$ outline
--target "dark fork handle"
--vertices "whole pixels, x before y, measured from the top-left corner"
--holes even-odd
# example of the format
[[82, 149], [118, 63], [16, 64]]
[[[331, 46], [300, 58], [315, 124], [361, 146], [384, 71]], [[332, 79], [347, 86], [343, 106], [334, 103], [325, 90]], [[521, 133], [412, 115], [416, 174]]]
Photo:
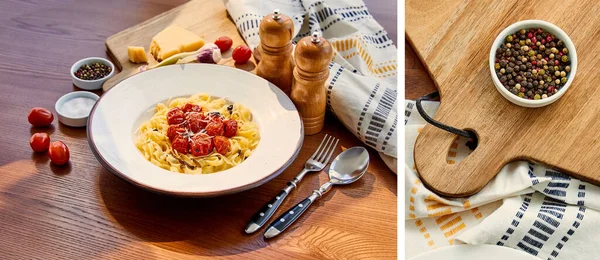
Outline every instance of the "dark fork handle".
[[300, 202], [277, 218], [273, 221], [267, 229], [264, 235], [265, 238], [270, 238], [274, 237], [278, 235], [294, 223], [309, 207], [318, 197], [317, 193], [313, 193], [312, 195]]
[[251, 219], [245, 229], [245, 233], [249, 234], [253, 233], [262, 227], [270, 218], [282, 203], [288, 195], [296, 186], [294, 182], [288, 182], [287, 186], [276, 196], [260, 209]]

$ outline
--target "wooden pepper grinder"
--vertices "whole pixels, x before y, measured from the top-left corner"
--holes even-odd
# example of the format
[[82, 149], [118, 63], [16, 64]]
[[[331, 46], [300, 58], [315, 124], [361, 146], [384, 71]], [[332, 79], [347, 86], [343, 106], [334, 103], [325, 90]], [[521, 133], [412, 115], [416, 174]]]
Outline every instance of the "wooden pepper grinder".
[[261, 22], [259, 27], [260, 45], [259, 49], [260, 51], [260, 61], [257, 68], [257, 75], [272, 83], [289, 95], [292, 85], [293, 78], [292, 73], [293, 68], [292, 57], [292, 41], [294, 26], [292, 20], [288, 16], [280, 14], [279, 10], [275, 9], [273, 13], [265, 16]]
[[293, 73], [295, 79], [290, 97], [296, 106], [303, 120], [305, 136], [315, 134], [321, 131], [323, 127], [326, 107], [326, 88], [324, 84], [329, 75], [328, 66], [332, 58], [333, 53], [331, 45], [326, 39], [322, 38], [318, 32], [314, 32], [311, 36], [303, 37], [297, 44], [294, 53], [294, 59], [296, 63]]

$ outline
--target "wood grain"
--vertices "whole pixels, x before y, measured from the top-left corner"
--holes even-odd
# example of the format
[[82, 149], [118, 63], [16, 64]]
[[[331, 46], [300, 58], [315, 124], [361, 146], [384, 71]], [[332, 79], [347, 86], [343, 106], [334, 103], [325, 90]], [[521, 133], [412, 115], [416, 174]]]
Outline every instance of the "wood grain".
[[[80, 90], [73, 86], [68, 71], [73, 62], [88, 56], [106, 57], [105, 42], [107, 37], [184, 3], [184, 1], [140, 0], [123, 1], [27, 0], [0, 0], [0, 135], [0, 259], [200, 259], [211, 257], [230, 259], [392, 259], [396, 258], [397, 177], [387, 168], [375, 152], [369, 148], [371, 160], [368, 172], [359, 182], [330, 192], [289, 230], [277, 239], [264, 241], [260, 232], [251, 236], [243, 235], [243, 228], [253, 213], [282, 188], [300, 169], [325, 133], [339, 137], [341, 146], [349, 147], [363, 144], [333, 118], [327, 117], [325, 129], [318, 135], [306, 137], [299, 158], [285, 172], [267, 184], [242, 193], [211, 199], [186, 199], [167, 197], [142, 190], [116, 177], [101, 167], [90, 151], [84, 128], [71, 128], [56, 122], [49, 128], [31, 128], [26, 119], [27, 112], [34, 106], [46, 107], [54, 112], [54, 103], [63, 94]], [[27, 142], [34, 132], [49, 132], [52, 140], [61, 140], [70, 147], [71, 163], [66, 168], [51, 165], [46, 154], [33, 154]], [[315, 173], [307, 177], [280, 210], [285, 210], [301, 200], [327, 180], [326, 173]]]
[[425, 68], [423, 64], [408, 41], [405, 44], [405, 99], [415, 100], [420, 97], [431, 93], [437, 90], [436, 86]]
[[[463, 129], [472, 129], [479, 136], [479, 145], [475, 151], [459, 164], [451, 165], [446, 163], [447, 151], [456, 136], [428, 125], [418, 137], [415, 148], [415, 163], [424, 183], [441, 194], [454, 197], [474, 194], [492, 179], [505, 164], [516, 160], [531, 160], [550, 166], [576, 177], [596, 184], [600, 183], [599, 139], [600, 113], [594, 108], [600, 106], [600, 99], [595, 97], [600, 88], [590, 82], [598, 82], [600, 75], [595, 71], [600, 62], [596, 57], [600, 50], [599, 34], [600, 18], [596, 15], [600, 8], [600, 3], [593, 1], [469, 1], [448, 0], [434, 3], [425, 1], [409, 0], [406, 4], [406, 32], [409, 40], [433, 77], [440, 91], [441, 105], [435, 117], [439, 121]], [[496, 90], [491, 80], [487, 59], [491, 45], [498, 33], [513, 22], [527, 19], [546, 20], [559, 26], [572, 38], [580, 56], [576, 78], [568, 92], [558, 101], [543, 108], [529, 109], [514, 105], [502, 97]], [[568, 12], [559, 12], [555, 10], [571, 10]]]
[[121, 71], [104, 83], [103, 88], [106, 91], [124, 79], [140, 72], [140, 67], [145, 66], [153, 66], [159, 62], [148, 52], [147, 54], [148, 60], [148, 64], [137, 64], [129, 62], [127, 51], [127, 46], [140, 46], [148, 50], [153, 37], [161, 31], [171, 25], [175, 25], [186, 29], [196, 34], [204, 39], [206, 43], [211, 43], [221, 36], [229, 36], [233, 42], [232, 48], [228, 51], [222, 54], [224, 58], [218, 64], [235, 67], [249, 71], [254, 71], [256, 67], [251, 58], [249, 62], [245, 64], [236, 64], [231, 55], [233, 48], [246, 43], [239, 34], [235, 25], [228, 17], [228, 13], [222, 1], [216, 0], [193, 0], [161, 14], [109, 37], [106, 41], [106, 46], [107, 52], [116, 65]]
[[303, 121], [304, 129], [306, 135], [316, 134], [323, 129], [326, 109], [326, 88], [325, 83], [329, 75], [329, 71], [328, 67], [331, 61], [333, 54], [333, 50], [331, 44], [325, 39], [319, 36], [316, 43], [311, 35], [303, 38], [298, 42], [294, 51], [294, 55], [296, 64], [293, 73], [295, 79], [290, 97], [296, 106]]
[[276, 15], [272, 13], [265, 16], [261, 21], [259, 27], [260, 45], [256, 48], [256, 52], [260, 52], [257, 59], [258, 63], [256, 71], [256, 75], [261, 77], [274, 84], [285, 93], [289, 95], [292, 87], [293, 77], [292, 73], [294, 66], [294, 62], [292, 58], [292, 52], [293, 46], [291, 41], [293, 36], [294, 28], [294, 24], [290, 17], [284, 14], [280, 14]]

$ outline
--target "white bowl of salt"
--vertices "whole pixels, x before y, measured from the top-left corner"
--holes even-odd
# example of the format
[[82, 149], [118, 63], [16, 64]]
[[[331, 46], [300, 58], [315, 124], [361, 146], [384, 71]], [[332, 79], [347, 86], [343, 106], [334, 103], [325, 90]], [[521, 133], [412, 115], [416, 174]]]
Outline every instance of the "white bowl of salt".
[[87, 125], [89, 115], [93, 107], [99, 98], [99, 96], [91, 92], [83, 91], [75, 91], [67, 94], [58, 99], [55, 104], [55, 108], [60, 122], [68, 126], [75, 127], [83, 127]]

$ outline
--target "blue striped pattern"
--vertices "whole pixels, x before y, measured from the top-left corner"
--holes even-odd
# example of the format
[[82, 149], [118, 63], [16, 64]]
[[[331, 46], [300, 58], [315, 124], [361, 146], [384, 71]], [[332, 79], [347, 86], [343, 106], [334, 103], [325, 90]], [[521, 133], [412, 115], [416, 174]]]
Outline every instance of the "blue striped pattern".
[[582, 206], [586, 205], [585, 204], [585, 188], [586, 188], [585, 184], [579, 184], [578, 189], [578, 195], [577, 193], [578, 198], [577, 205]]
[[550, 170], [545, 171], [545, 177], [550, 177], [552, 180], [548, 183], [546, 188], [544, 188], [542, 192], [548, 196], [550, 196], [555, 199], [562, 202], [566, 202], [567, 192], [569, 185], [570, 187], [571, 177], [563, 173]]
[[358, 124], [357, 125], [357, 136], [359, 139], [363, 139], [361, 137], [361, 131], [362, 125], [367, 114], [367, 111], [370, 105], [378, 90], [380, 85], [378, 84], [376, 84], [367, 101], [363, 108], [363, 110], [361, 113]]
[[[535, 193], [536, 198], [542, 198], [540, 209], [536, 212], [526, 212], [532, 202], [532, 194], [522, 195], [523, 201], [516, 213], [509, 227], [496, 244], [502, 246], [508, 246], [507, 242], [518, 227], [525, 214], [536, 217], [531, 227], [525, 227], [527, 231], [520, 240], [516, 241], [516, 247], [534, 256], [539, 256], [545, 246], [551, 246], [546, 244], [552, 235], [562, 239], [552, 248], [552, 252], [548, 258], [550, 260], [556, 258], [565, 244], [573, 235], [580, 225], [584, 217], [585, 211], [585, 207], [579, 207], [573, 222], [567, 229], [561, 227], [561, 230], [566, 230], [564, 234], [557, 233], [558, 228], [562, 224], [566, 214], [568, 205], [550, 197], [546, 197], [539, 193]], [[544, 252], [550, 252], [547, 248]], [[543, 256], [548, 253], [544, 253]]]
[[[342, 21], [349, 22], [354, 22], [363, 19], [373, 19], [365, 5], [340, 8], [336, 8], [334, 9], [326, 5], [323, 1], [319, 1], [307, 6], [303, 6], [305, 10], [309, 13], [308, 18], [308, 28], [304, 28], [293, 40], [294, 45], [302, 38], [310, 35], [314, 31], [324, 32], [330, 28], [335, 24]], [[376, 48], [384, 48], [393, 46], [393, 41], [390, 39], [385, 30], [381, 29], [373, 35], [365, 35], [362, 37], [365, 42], [372, 44]], [[295, 20], [302, 24], [306, 16], [304, 14], [300, 17], [295, 17]]]
[[407, 125], [409, 117], [411, 116], [413, 107], [414, 107], [414, 104], [412, 103], [408, 103], [406, 104], [405, 113], [405, 125]]
[[531, 194], [527, 194], [523, 196], [523, 201], [512, 222], [511, 223], [511, 228], [510, 226], [502, 237], [496, 244], [500, 246], [504, 246], [506, 242], [514, 232], [514, 228], [517, 228], [520, 223], [520, 221], [524, 215], [528, 208], [530, 203], [531, 203]]
[[528, 174], [531, 180], [533, 186], [539, 183], [539, 179], [534, 174], [534, 164], [530, 162], [529, 161], [528, 168]]
[[[331, 80], [327, 89], [326, 100], [327, 107], [335, 116], [335, 112], [333, 109], [331, 105], [331, 95], [334, 85], [335, 85], [344, 69], [344, 67], [340, 66], [339, 66]], [[333, 67], [335, 63], [331, 62], [329, 66], [329, 70], [331, 71], [332, 66]]]
[[548, 260], [555, 259], [558, 255], [560, 251], [564, 246], [568, 240], [572, 237], [575, 232], [575, 231], [580, 225], [584, 218], [584, 216], [586, 209], [585, 207], [579, 207], [579, 209], [577, 213], [576, 219], [572, 224], [570, 228], [567, 232], [561, 239], [561, 241], [557, 243], [556, 248], [552, 251], [551, 255], [552, 256], [548, 258]]
[[340, 8], [335, 9], [334, 12], [339, 15], [345, 20], [351, 22], [357, 21], [363, 19], [371, 18], [372, 20], [372, 17], [365, 6], [361, 6], [357, 6]]
[[[386, 121], [392, 109], [395, 102], [396, 92], [395, 90], [389, 88], [385, 88], [383, 93], [372, 116], [371, 120], [367, 129], [365, 137], [367, 144], [373, 147], [377, 147], [377, 141], [379, 137], [383, 130]], [[385, 146], [383, 146], [381, 150], [385, 151]]]
[[560, 224], [559, 220], [561, 220], [566, 209], [566, 205], [558, 203], [551, 199], [552, 198], [545, 197], [536, 219], [532, 227], [528, 231], [526, 235], [518, 242], [517, 246], [526, 252], [533, 255], [537, 256], [539, 252], [547, 241], [555, 232], [556, 229]]
[[394, 132], [398, 122], [398, 117], [394, 118], [394, 121], [390, 129], [385, 137], [383, 142], [382, 149], [384, 152], [386, 149], [387, 144], [388, 146], [388, 142], [393, 134], [393, 132]]
[[365, 35], [363, 36], [363, 40], [368, 43], [373, 44], [378, 48], [382, 48], [387, 47], [392, 45], [393, 43], [392, 41], [384, 30], [381, 30], [371, 35]]

